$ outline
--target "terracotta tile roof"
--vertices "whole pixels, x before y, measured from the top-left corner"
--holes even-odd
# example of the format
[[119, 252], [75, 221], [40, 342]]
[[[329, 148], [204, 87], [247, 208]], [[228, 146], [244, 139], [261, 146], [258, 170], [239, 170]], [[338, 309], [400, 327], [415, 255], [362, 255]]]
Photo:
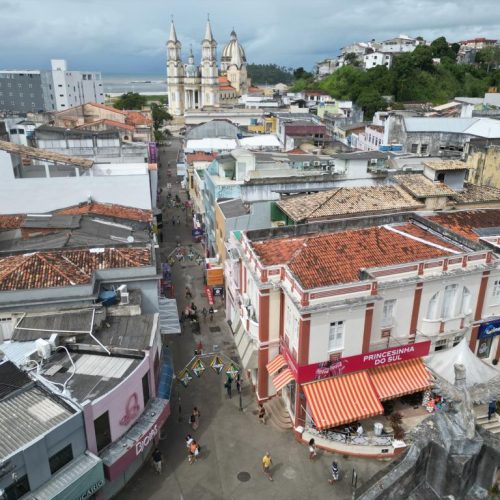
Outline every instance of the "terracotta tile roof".
[[54, 213], [58, 215], [77, 215], [88, 214], [99, 215], [146, 222], [152, 221], [152, 211], [148, 210], [122, 206], [113, 204], [96, 203], [82, 203], [81, 205], [70, 207], [55, 211]]
[[296, 148], [289, 151], [286, 151], [286, 154], [307, 154], [307, 152], [299, 148]]
[[140, 125], [152, 125], [152, 120], [137, 111], [127, 111], [126, 113], [127, 115], [126, 120], [127, 124], [135, 126]]
[[102, 123], [106, 125], [114, 127], [133, 131], [134, 129], [133, 125], [129, 125], [113, 120], [106, 119], [102, 119], [92, 122], [83, 124], [76, 127], [75, 128], [79, 129], [83, 129], [91, 127], [98, 124]]
[[283, 212], [287, 214], [293, 221], [301, 221], [327, 218], [345, 215], [392, 210], [409, 210], [422, 209], [424, 205], [416, 201], [413, 197], [397, 185], [344, 188], [333, 189], [308, 195], [295, 196], [282, 199], [277, 204]]
[[234, 91], [236, 89], [230, 85], [221, 85], [220, 87], [219, 85], [219, 90], [229, 91], [232, 90]]
[[90, 103], [86, 103], [86, 105], [87, 105], [100, 108], [108, 111], [118, 113], [123, 115], [127, 115], [127, 111], [123, 111], [113, 107], [98, 103], [92, 102]]
[[227, 77], [223, 75], [218, 77], [218, 83], [221, 84], [230, 84], [230, 82]]
[[457, 191], [454, 197], [457, 203], [462, 204], [473, 203], [490, 202], [494, 202], [496, 201], [500, 203], [500, 190], [489, 186], [479, 186], [472, 184], [466, 183], [464, 191]]
[[394, 180], [411, 194], [417, 198], [439, 197], [444, 196], [452, 196], [456, 194], [456, 191], [444, 184], [439, 182], [434, 182], [429, 179], [419, 172], [415, 174], [398, 174], [393, 176]]
[[463, 252], [463, 250], [457, 246], [448, 241], [444, 241], [443, 239], [438, 236], [433, 234], [418, 226], [414, 224], [407, 224], [409, 223], [398, 226], [392, 226], [396, 229], [407, 234], [444, 247], [457, 252]]
[[462, 161], [458, 160], [429, 160], [423, 162], [424, 165], [434, 170], [444, 171], [453, 170], [462, 170], [472, 168], [466, 164]]
[[217, 157], [217, 153], [213, 153], [195, 152], [197, 153], [187, 154], [186, 157], [186, 163], [191, 164], [196, 161], [210, 161], [210, 162], [216, 158]]
[[434, 216], [426, 217], [430, 220], [438, 224], [471, 240], [476, 240], [480, 237], [473, 229], [486, 228], [491, 228], [500, 227], [500, 209], [490, 209], [486, 210], [482, 210], [464, 211], [445, 213]]
[[[450, 251], [442, 250], [399, 234], [382, 227], [373, 227], [364, 229], [343, 231], [336, 233], [320, 233], [300, 238], [283, 238], [251, 243], [263, 265], [278, 264], [286, 264], [304, 289], [309, 289], [359, 281], [360, 269], [389, 266], [454, 254]], [[447, 242], [425, 233], [421, 236], [426, 240], [435, 242], [436, 238], [443, 247], [452, 248]], [[399, 225], [399, 230], [404, 230], [409, 233], [415, 229], [409, 228], [410, 224]]]
[[25, 219], [25, 215], [0, 215], [0, 230], [7, 230], [16, 229], [20, 228]]
[[73, 250], [52, 252], [38, 252], [30, 254], [12, 256], [0, 258], [0, 291], [8, 291], [70, 286], [90, 283], [93, 271], [105, 269], [139, 267], [150, 265], [151, 261], [151, 254], [149, 248], [108, 248], [100, 249]]

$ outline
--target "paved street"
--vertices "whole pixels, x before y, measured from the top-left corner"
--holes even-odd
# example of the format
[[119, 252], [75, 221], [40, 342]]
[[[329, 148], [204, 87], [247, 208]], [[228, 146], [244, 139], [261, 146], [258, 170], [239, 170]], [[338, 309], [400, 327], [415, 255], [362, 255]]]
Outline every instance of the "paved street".
[[[296, 442], [291, 431], [279, 431], [269, 424], [263, 425], [258, 422], [256, 402], [247, 382], [243, 383], [243, 411], [239, 411], [239, 400], [233, 389], [233, 399], [228, 399], [223, 386], [225, 378], [223, 374], [217, 375], [209, 366], [200, 379], [195, 378], [187, 388], [175, 383], [172, 396], [172, 412], [162, 432], [161, 449], [164, 459], [161, 477], [155, 474], [152, 466], [146, 466], [139, 471], [119, 497], [123, 499], [151, 498], [160, 499], [209, 500], [271, 498], [276, 499], [317, 498], [324, 497], [351, 498], [352, 492], [350, 483], [353, 466], [359, 473], [358, 485], [387, 463], [370, 460], [345, 458], [321, 452], [314, 462], [309, 461], [307, 447]], [[194, 335], [189, 330], [169, 341], [173, 354], [176, 374], [190, 360], [197, 345], [201, 341], [205, 352], [212, 351], [214, 345], [230, 356], [235, 357], [236, 353], [229, 328], [225, 321], [222, 306], [218, 302], [215, 307], [217, 311], [213, 322], [201, 320], [201, 335]], [[184, 296], [186, 284], [191, 288], [193, 299], [199, 310], [209, 305], [203, 294], [203, 269], [194, 260], [174, 264], [173, 275], [179, 307], [184, 307], [187, 302]], [[170, 208], [164, 214], [164, 241], [162, 248], [162, 261], [175, 246], [176, 237], [180, 236], [182, 245], [191, 243], [191, 224], [183, 210]], [[160, 152], [160, 183], [163, 187], [163, 196], [167, 194], [166, 182], [172, 182], [172, 193], [180, 192], [183, 202], [187, 197], [175, 180], [175, 159], [177, 142], [173, 140], [173, 146]], [[184, 437], [190, 432], [201, 445], [201, 457], [193, 466], [188, 463]], [[334, 458], [338, 461], [344, 474], [343, 480], [334, 486], [328, 485], [329, 465]], [[266, 451], [270, 451], [273, 461], [272, 470], [274, 481], [270, 483], [261, 470], [261, 458]], [[187, 419], [194, 405], [201, 411], [200, 426], [196, 432], [191, 430]], [[173, 226], [171, 222], [172, 215], [181, 217], [181, 224]], [[244, 482], [237, 477], [240, 472], [248, 473]], [[167, 162], [171, 163], [172, 177], [167, 176]], [[201, 245], [195, 245], [196, 251], [202, 255]]]

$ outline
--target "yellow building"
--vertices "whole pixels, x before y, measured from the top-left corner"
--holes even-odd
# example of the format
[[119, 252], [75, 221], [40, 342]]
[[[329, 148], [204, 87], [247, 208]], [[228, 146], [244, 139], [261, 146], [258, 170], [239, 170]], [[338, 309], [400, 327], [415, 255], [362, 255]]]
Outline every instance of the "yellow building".
[[262, 134], [275, 134], [277, 129], [277, 120], [275, 116], [266, 116], [262, 118], [261, 123], [252, 124], [248, 126], [249, 133], [250, 132]]
[[500, 144], [482, 144], [477, 141], [471, 141], [468, 147], [467, 164], [470, 168], [468, 177], [468, 181], [473, 184], [492, 187], [500, 189]]

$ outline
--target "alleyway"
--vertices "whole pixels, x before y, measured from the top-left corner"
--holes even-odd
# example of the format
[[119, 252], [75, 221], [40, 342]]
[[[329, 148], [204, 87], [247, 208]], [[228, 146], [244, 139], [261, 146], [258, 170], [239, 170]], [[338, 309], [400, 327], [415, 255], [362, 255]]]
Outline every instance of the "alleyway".
[[[314, 462], [309, 461], [307, 448], [295, 441], [292, 432], [279, 431], [269, 424], [263, 425], [258, 422], [256, 402], [247, 381], [243, 385], [243, 411], [239, 411], [239, 399], [234, 389], [232, 399], [228, 399], [223, 385], [225, 377], [214, 372], [206, 361], [207, 369], [200, 378], [194, 378], [186, 389], [179, 383], [174, 383], [171, 406], [172, 412], [162, 432], [160, 448], [164, 458], [162, 476], [155, 475], [153, 467], [146, 466], [140, 470], [119, 495], [120, 499], [136, 499], [141, 498], [199, 500], [265, 499], [340, 498], [352, 498], [351, 475], [354, 466], [359, 474], [358, 484], [378, 471], [387, 463], [370, 460], [348, 459], [321, 452]], [[173, 336], [169, 343], [173, 354], [175, 374], [191, 359], [197, 345], [201, 340], [205, 353], [218, 349], [237, 361], [237, 356], [229, 327], [225, 321], [221, 303], [216, 302], [214, 322], [204, 321], [200, 313], [201, 334], [196, 335], [186, 328], [180, 336]], [[209, 305], [203, 294], [203, 268], [193, 258], [173, 265], [173, 277], [180, 312], [191, 299], [185, 299], [185, 287], [189, 285], [198, 311]], [[164, 241], [161, 252], [163, 262], [175, 247], [178, 235], [183, 246], [192, 243], [191, 222], [182, 209], [168, 208], [164, 213]], [[170, 189], [173, 196], [179, 192], [183, 202], [187, 196], [175, 179], [175, 160], [178, 142], [173, 140], [173, 146], [160, 151], [160, 184], [163, 188], [163, 198]], [[190, 432], [201, 445], [201, 459], [189, 466], [184, 438]], [[338, 461], [345, 476], [341, 482], [333, 486], [328, 484], [329, 466], [333, 459]], [[266, 450], [272, 454], [274, 482], [270, 482], [264, 475], [261, 468], [261, 459]], [[200, 427], [194, 432], [187, 421], [194, 405], [201, 411]], [[180, 218], [181, 224], [172, 225], [172, 216]], [[171, 164], [172, 177], [167, 176], [167, 162]], [[202, 254], [201, 245], [193, 245], [197, 253]]]

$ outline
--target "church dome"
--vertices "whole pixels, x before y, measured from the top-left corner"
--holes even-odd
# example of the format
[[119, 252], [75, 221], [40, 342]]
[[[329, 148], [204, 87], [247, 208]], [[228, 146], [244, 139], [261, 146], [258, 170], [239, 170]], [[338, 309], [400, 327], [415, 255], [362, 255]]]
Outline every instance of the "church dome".
[[244, 49], [238, 41], [237, 36], [234, 30], [230, 33], [230, 40], [228, 44], [224, 48], [222, 52], [221, 61], [224, 66], [229, 66], [232, 60], [239, 60], [243, 63], [246, 63], [246, 57]]

